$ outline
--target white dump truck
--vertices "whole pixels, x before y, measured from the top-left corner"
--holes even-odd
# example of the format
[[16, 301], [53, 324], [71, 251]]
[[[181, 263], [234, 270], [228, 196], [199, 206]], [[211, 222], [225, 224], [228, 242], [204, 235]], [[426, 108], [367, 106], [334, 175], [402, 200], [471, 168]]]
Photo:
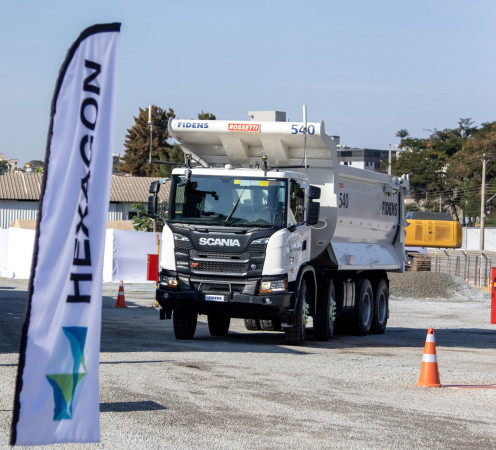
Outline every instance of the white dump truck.
[[[156, 298], [161, 307], [161, 319], [172, 317], [175, 336], [179, 339], [192, 339], [195, 333], [198, 314], [207, 314], [209, 331], [214, 337], [228, 334], [231, 318], [243, 319], [248, 330], [283, 331], [288, 345], [302, 345], [312, 317], [314, 340], [329, 340], [336, 327], [353, 334], [384, 333], [388, 318], [388, 271], [404, 272], [404, 196], [408, 189], [408, 180], [338, 164], [335, 140], [326, 134], [324, 123], [186, 120], [170, 119], [168, 133], [179, 141], [186, 156], [186, 163], [172, 171], [167, 222], [163, 230], [158, 284]], [[152, 183], [149, 210], [152, 215], [159, 185]]]

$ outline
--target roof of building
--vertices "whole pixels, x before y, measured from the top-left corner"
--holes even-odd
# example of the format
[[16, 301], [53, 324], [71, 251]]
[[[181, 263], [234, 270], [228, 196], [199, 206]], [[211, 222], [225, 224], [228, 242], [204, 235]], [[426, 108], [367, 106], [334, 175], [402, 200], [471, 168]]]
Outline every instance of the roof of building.
[[[24, 173], [9, 173], [0, 175], [0, 200], [25, 200], [38, 201], [40, 196], [43, 174], [33, 173]], [[112, 175], [110, 198], [110, 202], [123, 202], [127, 203], [136, 202], [147, 202], [149, 195], [149, 188], [152, 181], [160, 180], [160, 178], [150, 177], [143, 177], [121, 176]], [[170, 186], [170, 181], [161, 186], [159, 194], [159, 199], [163, 201], [167, 201], [169, 196]]]
[[[134, 229], [133, 225], [131, 220], [122, 220], [118, 221], [107, 221], [107, 229], [116, 229], [133, 231]], [[27, 229], [36, 230], [36, 225], [37, 221], [35, 220], [17, 219], [10, 224], [10, 227], [13, 228]]]

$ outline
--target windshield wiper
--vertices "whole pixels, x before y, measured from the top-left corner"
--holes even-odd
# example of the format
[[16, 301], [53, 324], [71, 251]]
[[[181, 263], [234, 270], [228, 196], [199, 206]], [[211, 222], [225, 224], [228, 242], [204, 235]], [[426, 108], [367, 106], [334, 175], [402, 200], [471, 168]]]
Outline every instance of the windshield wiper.
[[246, 186], [245, 186], [238, 197], [238, 198], [231, 211], [224, 222], [224, 223], [228, 224], [227, 223], [230, 219], [234, 213], [239, 203], [244, 192], [246, 188]]

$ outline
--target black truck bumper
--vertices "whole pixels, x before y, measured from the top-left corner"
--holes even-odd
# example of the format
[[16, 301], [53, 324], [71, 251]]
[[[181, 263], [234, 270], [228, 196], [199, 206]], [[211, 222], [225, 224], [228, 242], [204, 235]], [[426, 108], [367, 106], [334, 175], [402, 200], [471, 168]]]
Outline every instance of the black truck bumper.
[[199, 314], [220, 313], [225, 314], [233, 318], [268, 318], [287, 315], [291, 310], [292, 293], [288, 292], [279, 294], [263, 295], [250, 295], [239, 293], [222, 294], [198, 292], [194, 290], [180, 291], [174, 291], [162, 289], [159, 287], [156, 292], [156, 300], [165, 311], [169, 313], [173, 310], [188, 310]]

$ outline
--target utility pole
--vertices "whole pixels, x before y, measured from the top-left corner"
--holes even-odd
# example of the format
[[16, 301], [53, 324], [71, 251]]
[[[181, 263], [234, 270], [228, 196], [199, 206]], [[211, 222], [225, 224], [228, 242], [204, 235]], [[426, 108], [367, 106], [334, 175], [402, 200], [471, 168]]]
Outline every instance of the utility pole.
[[482, 177], [481, 200], [480, 223], [480, 251], [484, 250], [484, 243], [485, 221], [485, 212], [486, 180], [486, 167], [487, 161], [485, 152], [482, 157]]
[[150, 140], [149, 159], [149, 164], [151, 164], [152, 159], [152, 132], [153, 124], [152, 120], [151, 115], [152, 106], [150, 104], [149, 109], [148, 122], [150, 129]]
[[391, 175], [391, 171], [392, 157], [391, 148], [391, 144], [389, 144], [388, 159], [388, 175]]

